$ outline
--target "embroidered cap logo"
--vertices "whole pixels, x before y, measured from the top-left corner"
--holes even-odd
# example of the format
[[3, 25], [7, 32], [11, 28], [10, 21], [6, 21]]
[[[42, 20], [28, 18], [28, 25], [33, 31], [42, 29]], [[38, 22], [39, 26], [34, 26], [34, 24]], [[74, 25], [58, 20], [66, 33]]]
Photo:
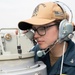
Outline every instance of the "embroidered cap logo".
[[63, 17], [63, 14], [65, 13], [61, 12], [55, 11], [54, 10], [55, 16], [59, 17]]
[[46, 7], [45, 4], [42, 3], [39, 5], [34, 9], [32, 17], [35, 16], [37, 16], [39, 9], [39, 8], [42, 4], [43, 7]]

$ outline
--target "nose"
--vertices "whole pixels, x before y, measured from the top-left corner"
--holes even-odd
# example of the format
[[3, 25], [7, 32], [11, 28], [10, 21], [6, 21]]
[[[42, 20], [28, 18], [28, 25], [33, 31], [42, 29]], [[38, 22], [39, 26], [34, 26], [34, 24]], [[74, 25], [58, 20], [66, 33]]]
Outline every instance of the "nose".
[[34, 39], [36, 39], [41, 36], [37, 33], [37, 30], [34, 34]]

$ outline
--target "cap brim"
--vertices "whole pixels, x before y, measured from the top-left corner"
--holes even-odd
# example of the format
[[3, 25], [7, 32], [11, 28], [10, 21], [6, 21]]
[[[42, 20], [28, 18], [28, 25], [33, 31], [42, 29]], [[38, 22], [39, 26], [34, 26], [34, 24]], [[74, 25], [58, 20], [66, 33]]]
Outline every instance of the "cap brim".
[[24, 30], [31, 29], [32, 27], [32, 25], [23, 21], [21, 21], [21, 23], [20, 21], [18, 25], [19, 29]]
[[32, 25], [43, 25], [51, 22], [55, 20], [55, 19], [50, 20], [48, 19], [37, 18], [39, 17], [35, 18], [33, 18], [23, 21], [19, 22], [18, 26], [21, 30], [25, 30], [33, 28], [32, 27]]

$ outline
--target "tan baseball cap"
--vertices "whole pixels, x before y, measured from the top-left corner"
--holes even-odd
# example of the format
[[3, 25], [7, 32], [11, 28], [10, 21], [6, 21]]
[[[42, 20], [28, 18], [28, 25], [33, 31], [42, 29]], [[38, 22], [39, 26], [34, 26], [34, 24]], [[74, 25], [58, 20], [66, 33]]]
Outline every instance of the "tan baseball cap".
[[52, 22], [52, 21], [66, 19], [67, 18], [67, 14], [57, 3], [53, 2], [44, 2], [46, 3], [42, 3], [37, 6], [34, 11], [31, 18], [24, 21], [19, 22], [18, 27], [22, 30], [30, 29], [32, 26], [33, 25], [42, 25]]

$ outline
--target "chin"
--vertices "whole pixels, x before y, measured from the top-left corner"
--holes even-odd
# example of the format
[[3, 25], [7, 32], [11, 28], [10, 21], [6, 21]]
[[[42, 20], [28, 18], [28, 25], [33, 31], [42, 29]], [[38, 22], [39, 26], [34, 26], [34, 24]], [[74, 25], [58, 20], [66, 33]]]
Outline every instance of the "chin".
[[49, 46], [40, 45], [38, 46], [42, 49], [45, 49]]

